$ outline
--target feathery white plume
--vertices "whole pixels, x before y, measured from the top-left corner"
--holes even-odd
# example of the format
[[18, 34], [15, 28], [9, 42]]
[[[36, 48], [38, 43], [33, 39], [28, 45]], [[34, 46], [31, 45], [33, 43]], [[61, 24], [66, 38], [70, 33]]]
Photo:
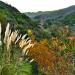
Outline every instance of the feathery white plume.
[[24, 53], [28, 50], [27, 49], [34, 46], [34, 44], [29, 43], [29, 44], [25, 46], [22, 52], [22, 54], [26, 54]]
[[25, 54], [26, 55], [28, 55], [29, 50], [27, 50]]
[[27, 41], [27, 45], [29, 43], [31, 43], [31, 39]]
[[21, 36], [22, 35], [18, 36], [16, 42], [15, 40], [15, 45], [21, 37]]
[[4, 43], [6, 43], [6, 40], [9, 35], [9, 28], [10, 26], [8, 22], [5, 32]]
[[26, 43], [28, 41], [29, 37], [26, 39]]
[[29, 61], [31, 63], [35, 60], [33, 59]]
[[22, 37], [23, 40], [27, 35], [28, 34], [24, 34]]

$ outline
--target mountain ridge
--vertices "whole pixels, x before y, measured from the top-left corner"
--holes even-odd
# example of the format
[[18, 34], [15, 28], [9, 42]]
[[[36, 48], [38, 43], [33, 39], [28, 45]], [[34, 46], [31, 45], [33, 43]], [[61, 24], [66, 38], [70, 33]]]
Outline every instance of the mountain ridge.
[[26, 13], [26, 15], [33, 19], [42, 19], [40, 18], [48, 19], [52, 19], [65, 16], [70, 15], [70, 14], [75, 12], [75, 5], [71, 6], [67, 8], [62, 9], [53, 11], [48, 11], [42, 12], [42, 11], [34, 13], [33, 11], [32, 13], [30, 12]]

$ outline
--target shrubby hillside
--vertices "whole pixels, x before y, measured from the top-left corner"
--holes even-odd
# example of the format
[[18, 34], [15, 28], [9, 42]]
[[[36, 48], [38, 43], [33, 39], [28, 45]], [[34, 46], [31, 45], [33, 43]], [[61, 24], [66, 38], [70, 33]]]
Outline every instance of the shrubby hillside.
[[[50, 34], [52, 29], [58, 28], [60, 26], [67, 26], [65, 25], [69, 26], [69, 27], [71, 31], [75, 31], [75, 6], [74, 5], [67, 8], [62, 9], [53, 11], [49, 11], [41, 12], [43, 11], [35, 12], [30, 12], [26, 13], [27, 15], [28, 16], [35, 22], [36, 26], [34, 29], [35, 32], [33, 33], [40, 38], [43, 38], [41, 37], [45, 38], [49, 38], [52, 36]], [[38, 35], [38, 34], [43, 34], [39, 36]]]
[[[3, 27], [3, 30], [5, 30], [5, 24], [6, 26], [8, 21], [9, 22], [11, 26], [17, 27], [18, 28], [24, 32], [24, 31], [28, 31], [27, 32], [32, 40], [35, 44], [33, 48], [30, 48], [28, 49], [29, 51], [26, 57], [33, 59], [35, 60], [31, 63], [27, 60], [29, 59], [23, 60], [20, 59], [21, 53], [21, 49], [16, 45], [12, 44], [9, 51], [6, 49], [6, 45], [2, 44], [4, 45], [0, 46], [0, 74], [3, 75], [74, 75], [75, 71], [75, 37], [75, 6], [71, 6], [71, 7], [55, 11], [50, 11], [52, 12], [46, 11], [48, 12], [29, 13], [22, 13], [15, 8], [10, 5], [4, 3], [0, 1], [0, 21]], [[8, 56], [10, 53], [10, 58], [8, 62], [10, 64], [6, 64], [9, 56]], [[8, 40], [7, 42], [9, 42]], [[29, 14], [31, 15], [28, 15]]]
[[13, 25], [14, 24], [18, 27], [23, 29], [30, 28], [31, 28], [32, 23], [30, 18], [24, 14], [23, 13], [19, 13], [21, 12], [19, 11], [15, 8], [10, 5], [3, 3], [5, 2], [0, 1], [0, 22], [2, 22], [2, 24], [9, 22]]
[[26, 13], [22, 13], [15, 8], [10, 5], [6, 4], [1, 1], [0, 2], [0, 20], [2, 23], [4, 27], [4, 23], [10, 22], [13, 26], [15, 24], [16, 27], [19, 28], [24, 31], [29, 31], [33, 33], [34, 37], [36, 37], [36, 39], [39, 39], [37, 40], [44, 38], [51, 38], [51, 33], [52, 29], [54, 29], [58, 27], [59, 25], [62, 26], [62, 25], [64, 26], [69, 25], [71, 30], [75, 31], [74, 27], [75, 28], [74, 22], [75, 22], [74, 14], [75, 16], [75, 9], [74, 11], [75, 7], [75, 6], [73, 6], [63, 9], [55, 11], [51, 11], [41, 12], [42, 11], [35, 13], [34, 12], [30, 13], [31, 12], [24, 14]]

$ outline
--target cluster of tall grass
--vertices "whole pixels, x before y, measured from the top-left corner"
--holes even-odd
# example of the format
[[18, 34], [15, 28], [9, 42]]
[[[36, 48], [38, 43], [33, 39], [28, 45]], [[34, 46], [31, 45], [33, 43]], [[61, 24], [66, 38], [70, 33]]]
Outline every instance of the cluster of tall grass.
[[[1, 23], [0, 25], [0, 75], [38, 75], [38, 72], [40, 74], [41, 72], [40, 73], [37, 71], [39, 71], [38, 68], [37, 64], [34, 62], [30, 63], [32, 62], [27, 59], [22, 60], [23, 57], [21, 57], [22, 53], [22, 50], [19, 50], [22, 48], [18, 47], [18, 45], [14, 43], [16, 42], [12, 42], [17, 34], [16, 32], [12, 32], [11, 31], [9, 28], [10, 25], [8, 24], [5, 31], [5, 35], [2, 41], [1, 36], [2, 38], [1, 32], [2, 28], [1, 27]], [[30, 48], [28, 47], [30, 47], [30, 42], [29, 44], [28, 42], [29, 46], [28, 44], [27, 48], [24, 49]], [[15, 33], [16, 35], [13, 34]], [[27, 55], [26, 57], [28, 57]], [[24, 44], [25, 46], [25, 43]]]

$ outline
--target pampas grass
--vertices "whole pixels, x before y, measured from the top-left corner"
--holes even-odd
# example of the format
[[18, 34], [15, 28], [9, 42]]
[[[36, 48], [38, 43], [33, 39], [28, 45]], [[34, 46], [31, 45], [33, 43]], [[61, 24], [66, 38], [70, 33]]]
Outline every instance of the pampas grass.
[[[9, 22], [6, 27], [5, 34], [3, 42], [5, 44], [1, 44], [3, 45], [2, 50], [2, 54], [1, 52], [2, 58], [1, 56], [0, 60], [1, 58], [0, 63], [1, 61], [0, 65], [1, 75], [20, 75], [18, 74], [22, 75], [23, 72], [23, 75], [32, 75], [31, 71], [32, 72], [31, 64], [30, 64], [33, 60], [33, 59], [28, 63], [29, 62], [25, 62], [25, 59], [23, 62], [23, 59], [20, 63], [19, 58], [20, 57], [22, 53], [21, 54], [21, 50], [18, 49], [15, 43], [15, 39], [17, 38], [17, 40], [16, 43], [20, 38], [22, 39], [20, 40], [24, 41], [19, 43], [23, 44], [23, 46], [27, 44], [28, 43], [24, 40], [25, 36], [25, 35], [21, 38], [21, 37], [21, 34], [18, 38], [17, 37], [18, 35], [18, 31], [16, 30], [12, 32], [11, 31], [10, 26]], [[1, 23], [0, 25], [0, 42], [1, 40]], [[24, 49], [29, 49], [27, 48], [31, 47], [31, 44], [30, 44]], [[26, 54], [24, 51], [24, 55], [25, 53], [27, 57], [28, 52], [27, 50]]]

